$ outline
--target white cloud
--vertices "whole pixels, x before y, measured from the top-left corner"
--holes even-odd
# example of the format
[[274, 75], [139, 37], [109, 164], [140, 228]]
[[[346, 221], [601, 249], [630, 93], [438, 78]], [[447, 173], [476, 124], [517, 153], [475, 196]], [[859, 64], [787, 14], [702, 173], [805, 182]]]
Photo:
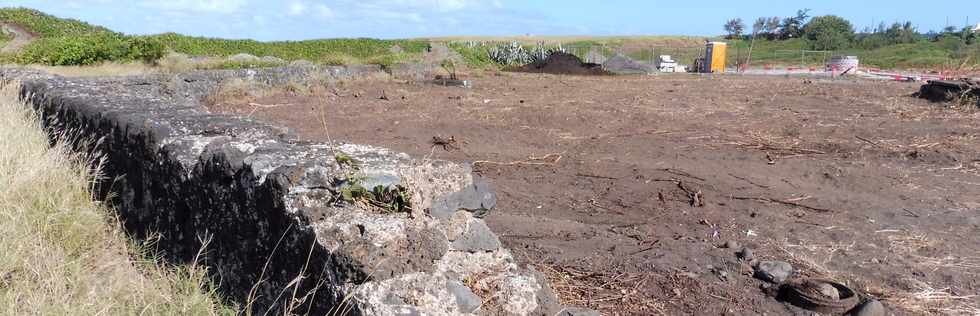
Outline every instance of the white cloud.
[[287, 16], [304, 16], [311, 14], [316, 17], [323, 18], [333, 18], [336, 14], [331, 8], [323, 4], [316, 4], [312, 5], [304, 1], [294, 1], [288, 5], [286, 12]]
[[329, 7], [323, 4], [318, 4], [314, 6], [314, 10], [316, 15], [322, 18], [331, 18], [335, 16], [335, 12]]
[[165, 0], [159, 1], [143, 0], [143, 5], [165, 10], [205, 12], [226, 14], [231, 13], [235, 13], [248, 4], [249, 0]]
[[[394, 2], [400, 5], [422, 9], [431, 9], [442, 12], [456, 11], [477, 5], [481, 1], [467, 0], [397, 0], [389, 2]], [[386, 2], [384, 1], [373, 1], [376, 2]]]
[[306, 13], [307, 9], [307, 5], [303, 2], [294, 2], [289, 5], [287, 12], [287, 15], [294, 16], [304, 15]]

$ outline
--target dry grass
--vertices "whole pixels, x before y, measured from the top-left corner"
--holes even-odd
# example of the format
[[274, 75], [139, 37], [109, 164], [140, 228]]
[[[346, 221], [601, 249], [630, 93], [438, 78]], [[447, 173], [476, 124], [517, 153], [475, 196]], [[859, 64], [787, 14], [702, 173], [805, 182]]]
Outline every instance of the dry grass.
[[655, 315], [667, 315], [664, 302], [644, 294], [642, 290], [651, 285], [649, 274], [611, 272], [592, 272], [578, 270], [569, 266], [536, 264], [536, 268], [547, 276], [562, 304], [574, 306], [582, 306], [599, 310], [606, 314], [620, 315], [640, 312], [644, 314]]
[[910, 279], [913, 285], [913, 290], [906, 292], [892, 293], [883, 298], [883, 300], [893, 305], [916, 314], [927, 315], [980, 315], [980, 296], [974, 295], [959, 295], [952, 292], [950, 288], [942, 289], [936, 289], [927, 283]]
[[214, 92], [204, 98], [204, 105], [208, 110], [222, 112], [233, 112], [250, 115], [264, 109], [274, 108], [282, 104], [273, 103], [265, 104], [257, 102], [261, 98], [273, 96], [296, 96], [312, 98], [319, 100], [326, 98], [344, 97], [351, 95], [359, 95], [359, 92], [345, 91], [344, 87], [349, 84], [361, 81], [387, 81], [392, 79], [389, 75], [380, 72], [376, 75], [362, 76], [352, 79], [340, 79], [332, 77], [325, 73], [315, 72], [297, 81], [292, 81], [279, 85], [269, 85], [245, 79], [231, 79], [222, 82]]
[[107, 63], [91, 66], [58, 66], [28, 65], [27, 67], [66, 77], [91, 77], [114, 76], [126, 76], [145, 75], [157, 73], [159, 69], [150, 65], [137, 62], [131, 63]]
[[201, 290], [211, 288], [202, 268], [194, 266], [184, 267], [166, 267], [147, 255], [150, 245], [133, 245], [121, 230], [117, 221], [106, 207], [92, 201], [90, 187], [98, 170], [92, 170], [86, 158], [72, 153], [64, 145], [48, 146], [48, 139], [37, 120], [24, 104], [16, 100], [16, 86], [8, 85], [0, 91], [0, 152], [0, 237], [0, 301], [0, 315], [234, 315], [234, 311], [223, 305], [213, 291]]
[[937, 246], [937, 242], [931, 239], [923, 233], [916, 233], [902, 230], [889, 235], [885, 237], [889, 243], [889, 247], [892, 251], [908, 255], [914, 254], [923, 249]]
[[775, 247], [786, 254], [789, 262], [802, 267], [806, 270], [815, 273], [820, 277], [832, 279], [838, 279], [840, 276], [838, 272], [831, 269], [829, 266], [839, 252], [845, 253], [851, 250], [857, 244], [853, 242], [848, 244], [842, 243], [820, 244], [808, 244], [802, 241], [798, 244], [793, 244], [784, 240], [781, 245]]

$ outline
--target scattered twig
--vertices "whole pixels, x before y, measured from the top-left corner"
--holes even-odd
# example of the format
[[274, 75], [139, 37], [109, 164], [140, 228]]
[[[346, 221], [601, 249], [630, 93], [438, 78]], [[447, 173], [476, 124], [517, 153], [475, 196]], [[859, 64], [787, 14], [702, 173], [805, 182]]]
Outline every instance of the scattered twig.
[[698, 177], [691, 174], [682, 170], [675, 169], [671, 168], [661, 168], [659, 170], [676, 175], [682, 176], [702, 181], [706, 181], [704, 178]]
[[878, 143], [862, 137], [857, 135], [855, 135], [855, 138], [870, 144], [876, 147], [882, 148], [883, 146], [879, 144]]
[[246, 116], [246, 117], [251, 118], [251, 116], [261, 108], [262, 109], [266, 109], [273, 108], [281, 106], [286, 106], [293, 105], [288, 103], [284, 104], [270, 104], [268, 105], [251, 102], [247, 104], [254, 107], [253, 108]]
[[761, 188], [768, 189], [771, 187], [764, 185], [758, 184], [750, 180], [749, 179], [734, 175], [735, 174], [729, 173], [729, 175], [737, 179], [741, 180], [758, 187]]
[[537, 157], [531, 156], [528, 159], [508, 162], [500, 162], [483, 160], [479, 161], [475, 161], [472, 163], [473, 165], [482, 164], [488, 164], [508, 166], [517, 165], [555, 165], [561, 160], [563, 156], [557, 153], [553, 153], [541, 157]]
[[739, 200], [748, 200], [780, 204], [788, 205], [802, 208], [814, 211], [821, 212], [834, 212], [834, 210], [804, 205], [802, 204], [789, 201], [768, 198], [760, 197], [751, 197], [735, 196], [731, 196], [732, 199]]
[[657, 245], [653, 245], [633, 252], [628, 255], [631, 256], [639, 254], [648, 251], [652, 250], [657, 247], [655, 246]]
[[[689, 188], [683, 184], [683, 181], [676, 179], [673, 178], [669, 179], [654, 179], [651, 181], [666, 182], [672, 182], [676, 184], [678, 188], [682, 190], [687, 196], [689, 200], [689, 205], [696, 207], [702, 207], [705, 205], [704, 201], [703, 192], [700, 190], [694, 190]], [[660, 200], [663, 201], [662, 193], [659, 197]]]
[[917, 218], [921, 217], [920, 215], [908, 209], [903, 208], [903, 210], [913, 217]]
[[777, 146], [769, 143], [769, 141], [758, 139], [753, 142], [731, 142], [727, 144], [764, 151], [769, 152], [774, 152], [778, 154], [805, 155], [809, 154], [822, 155], [827, 153], [823, 151], [796, 147]]
[[604, 179], [615, 180], [620, 178], [614, 177], [604, 176], [588, 174], [581, 173], [577, 173], [576, 176], [590, 178]]

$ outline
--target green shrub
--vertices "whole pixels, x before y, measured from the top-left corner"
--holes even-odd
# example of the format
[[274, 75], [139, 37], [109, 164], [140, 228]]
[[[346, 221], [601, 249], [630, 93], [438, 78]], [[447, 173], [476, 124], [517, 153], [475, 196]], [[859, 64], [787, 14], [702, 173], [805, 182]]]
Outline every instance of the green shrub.
[[147, 63], [153, 63], [160, 59], [165, 55], [166, 49], [164, 45], [159, 40], [146, 37], [130, 37], [128, 40], [129, 50], [128, 59], [140, 60]]
[[833, 50], [850, 47], [855, 37], [855, 33], [852, 24], [847, 20], [837, 16], [831, 15], [827, 15], [813, 18], [804, 28], [804, 35], [808, 42], [811, 48], [819, 50]]
[[462, 56], [464, 63], [472, 67], [485, 68], [493, 66], [496, 64], [489, 58], [488, 46], [484, 45], [469, 45], [465, 43], [454, 42], [448, 44], [449, 48], [453, 50]]
[[419, 54], [425, 51], [428, 42], [417, 40], [386, 40], [361, 38], [353, 39], [328, 39], [296, 41], [261, 42], [253, 40], [232, 40], [187, 36], [174, 33], [166, 33], [150, 36], [176, 52], [194, 56], [201, 56], [224, 57], [242, 53], [258, 56], [274, 56], [288, 61], [297, 60], [308, 60], [315, 61], [323, 59], [335, 59], [331, 56], [343, 56], [359, 59], [375, 58], [393, 54], [390, 49], [397, 44], [402, 50], [404, 54]]
[[152, 62], [161, 58], [164, 54], [164, 46], [156, 40], [140, 37], [130, 37], [115, 33], [102, 32], [81, 35], [47, 38], [41, 38], [25, 47], [18, 58], [18, 62], [41, 64], [56, 66], [79, 65], [90, 65], [108, 61], [126, 61], [139, 60], [147, 62]]
[[43, 38], [39, 39], [25, 47], [19, 58], [21, 63], [33, 63], [51, 65], [89, 65], [105, 61], [115, 60], [127, 55], [129, 48], [125, 40], [117, 34], [111, 33], [96, 33], [84, 35], [67, 37]]

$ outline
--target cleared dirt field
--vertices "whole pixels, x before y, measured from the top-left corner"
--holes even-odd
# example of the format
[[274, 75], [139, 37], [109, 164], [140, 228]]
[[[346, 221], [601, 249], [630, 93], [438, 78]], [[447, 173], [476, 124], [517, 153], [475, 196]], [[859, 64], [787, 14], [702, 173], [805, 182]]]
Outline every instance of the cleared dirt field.
[[[909, 97], [919, 85], [893, 82], [808, 80], [798, 78], [718, 76], [592, 77], [505, 73], [471, 75], [475, 87], [467, 89], [398, 81], [365, 81], [340, 84], [314, 96], [284, 93], [253, 99], [222, 99], [211, 107], [214, 111], [233, 112], [295, 128], [304, 139], [327, 140], [318, 115], [321, 106], [332, 139], [390, 147], [410, 154], [473, 163], [475, 171], [493, 180], [500, 202], [487, 221], [516, 255], [550, 275], [564, 303], [596, 308], [609, 315], [687, 314], [705, 315], [810, 314], [768, 296], [765, 283], [752, 277], [752, 267], [734, 254], [743, 246], [751, 249], [755, 259], [790, 261], [801, 276], [829, 277], [879, 300], [894, 314], [971, 314], [980, 311], [980, 187], [980, 112], [945, 107]], [[433, 136], [456, 138], [458, 149], [431, 146]], [[736, 248], [725, 248], [726, 241], [739, 244]]]

